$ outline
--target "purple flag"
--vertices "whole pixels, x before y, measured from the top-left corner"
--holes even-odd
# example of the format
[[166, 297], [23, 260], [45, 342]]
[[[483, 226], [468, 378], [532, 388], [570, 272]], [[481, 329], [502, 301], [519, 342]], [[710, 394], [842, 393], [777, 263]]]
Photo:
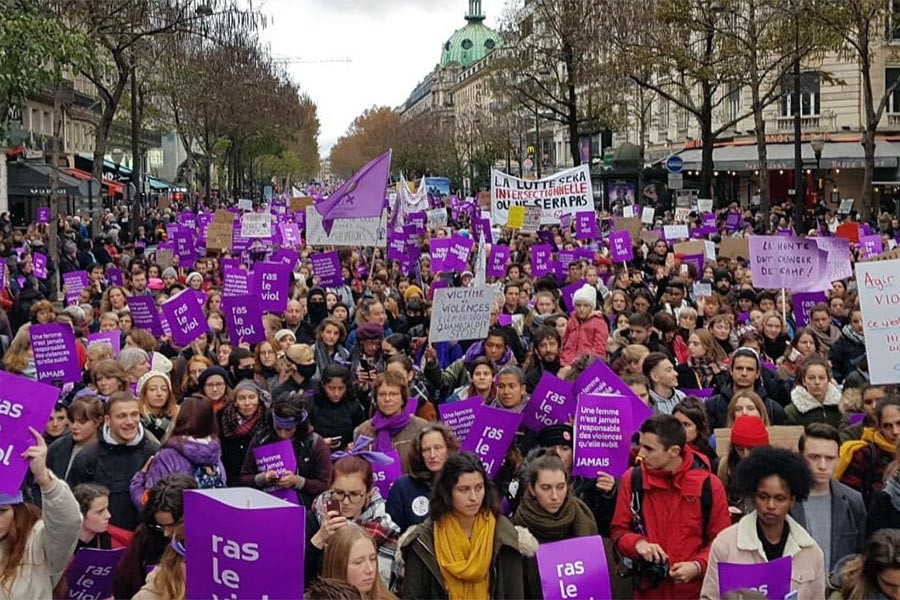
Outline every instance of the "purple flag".
[[486, 275], [490, 277], [501, 277], [505, 276], [507, 266], [510, 260], [510, 248], [506, 246], [494, 244], [491, 247], [489, 259], [487, 262]]
[[63, 273], [63, 284], [65, 288], [66, 304], [71, 305], [76, 304], [83, 289], [89, 287], [89, 279], [88, 274], [84, 271], [75, 271]]
[[468, 263], [469, 255], [474, 244], [473, 239], [458, 235], [451, 237], [450, 242], [445, 260], [445, 269], [457, 271], [464, 271], [468, 269]]
[[325, 200], [314, 206], [322, 217], [324, 229], [330, 234], [333, 221], [338, 218], [351, 219], [378, 217], [382, 214], [385, 204], [385, 191], [389, 177], [392, 152], [389, 151], [368, 163]]
[[40, 279], [46, 279], [48, 275], [47, 270], [47, 256], [38, 252], [34, 252], [32, 256], [32, 269], [34, 276]]
[[251, 294], [250, 277], [249, 271], [236, 267], [226, 265], [223, 270], [223, 284], [222, 293], [223, 297], [227, 297], [231, 296], [236, 297], [246, 296]]
[[50, 223], [51, 211], [49, 207], [38, 207], [36, 215], [37, 217], [37, 223]]
[[121, 349], [121, 331], [117, 330], [112, 330], [110, 331], [94, 333], [87, 336], [87, 346], [89, 347], [93, 344], [106, 344], [111, 347], [114, 356], [118, 357]]
[[793, 314], [797, 328], [808, 327], [810, 320], [810, 312], [816, 304], [828, 302], [825, 292], [819, 291], [817, 292], [793, 293], [792, 296]]
[[28, 467], [28, 461], [20, 455], [36, 442], [27, 428], [31, 427], [39, 432], [43, 432], [60, 392], [58, 388], [40, 383], [0, 370], [0, 386], [4, 391], [3, 397], [0, 401], [0, 429], [2, 436], [0, 443], [0, 493], [13, 494], [18, 492]]
[[311, 260], [312, 264], [313, 274], [319, 278], [319, 286], [336, 288], [342, 286], [341, 263], [338, 251], [331, 251], [312, 255]]
[[253, 268], [254, 293], [259, 297], [261, 310], [277, 313], [283, 312], [287, 306], [290, 282], [290, 274], [291, 270], [283, 265], [270, 263], [257, 263]]
[[38, 380], [55, 384], [68, 383], [77, 383], [81, 381], [81, 372], [76, 350], [74, 333], [71, 326], [66, 323], [33, 324], [29, 330], [29, 334]]
[[92, 598], [108, 598], [113, 596], [113, 580], [118, 563], [125, 551], [125, 547], [109, 550], [103, 550], [85, 547], [76, 552], [66, 571], [66, 576], [68, 584], [68, 593], [67, 598], [87, 599]]
[[194, 340], [209, 331], [197, 292], [191, 289], [186, 289], [164, 303], [161, 307], [162, 312], [171, 329], [173, 339], [176, 344], [183, 347], [188, 345]]
[[573, 429], [575, 438], [572, 474], [596, 479], [598, 471], [602, 471], [619, 478], [628, 468], [632, 433], [638, 428], [632, 421], [632, 400], [623, 396], [597, 395], [581, 395], [578, 400]]
[[474, 421], [476, 409], [483, 404], [483, 399], [479, 396], [454, 402], [443, 403], [438, 406], [438, 410], [440, 417], [440, 421], [452, 430], [460, 442], [465, 441]]
[[789, 555], [769, 562], [743, 564], [719, 562], [718, 566], [719, 593], [722, 597], [730, 591], [739, 590], [750, 590], [763, 592], [767, 598], [781, 600], [786, 598], [791, 591], [792, 559]]
[[247, 295], [238, 297], [222, 295], [222, 307], [231, 342], [236, 345], [242, 342], [253, 344], [262, 342], [266, 340], [266, 335], [262, 320], [262, 312], [258, 306], [258, 299], [252, 295]]
[[536, 556], [541, 580], [542, 595], [545, 600], [572, 600], [578, 598], [612, 598], [608, 567], [602, 538], [598, 536], [572, 538], [557, 542], [539, 544]]
[[[251, 450], [259, 473], [273, 471], [280, 477], [287, 473], [296, 473], [297, 467], [296, 457], [290, 440], [282, 440], [277, 442], [255, 447]], [[275, 486], [271, 486], [265, 489], [269, 494], [295, 504], [299, 504], [299, 498], [295, 490], [287, 488], [279, 488]]]
[[615, 262], [625, 262], [633, 259], [633, 245], [629, 231], [625, 230], [610, 233], [609, 239], [610, 257]]
[[507, 452], [523, 419], [523, 415], [506, 410], [482, 405], [476, 410], [474, 420], [469, 434], [459, 450], [473, 452], [480, 457], [490, 478], [496, 477]]
[[162, 336], [163, 332], [156, 303], [152, 296], [134, 296], [126, 298], [132, 318], [134, 327], [148, 330], [156, 337]]
[[535, 432], [541, 431], [544, 427], [559, 423], [566, 423], [574, 412], [576, 404], [572, 395], [572, 384], [557, 377], [548, 371], [544, 371], [534, 391], [524, 412], [523, 426]]
[[584, 211], [576, 213], [575, 218], [575, 231], [577, 239], [592, 239], [600, 236], [599, 226], [597, 222], [597, 214], [593, 211]]
[[531, 254], [532, 276], [537, 277], [550, 273], [552, 270], [551, 262], [552, 258], [552, 247], [546, 244], [538, 244], [531, 247]]
[[288, 503], [251, 488], [228, 488], [211, 490], [188, 490], [184, 495], [185, 546], [189, 548], [190, 557], [186, 562], [186, 598], [303, 598], [303, 568], [285, 568], [285, 565], [304, 565], [304, 544], [296, 541], [305, 539], [305, 507]]

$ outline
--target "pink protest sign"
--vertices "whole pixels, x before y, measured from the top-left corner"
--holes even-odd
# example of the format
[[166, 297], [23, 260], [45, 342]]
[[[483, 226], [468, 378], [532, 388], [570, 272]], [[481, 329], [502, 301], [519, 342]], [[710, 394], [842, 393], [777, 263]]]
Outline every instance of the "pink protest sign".
[[513, 441], [517, 430], [523, 419], [523, 415], [506, 410], [482, 405], [476, 410], [473, 424], [466, 439], [461, 446], [461, 451], [471, 451], [480, 457], [490, 478], [495, 478], [504, 460], [505, 455]]
[[194, 290], [186, 289], [164, 303], [161, 308], [163, 314], [170, 328], [173, 339], [178, 346], [187, 346], [194, 340], [208, 331], [208, 326], [197, 294]]
[[60, 392], [58, 388], [34, 381], [0, 370], [0, 430], [2, 437], [0, 444], [0, 493], [11, 494], [18, 492], [28, 467], [28, 462], [20, 455], [35, 443], [34, 438], [28, 430], [29, 426], [39, 432], [43, 432]]
[[476, 409], [483, 404], [483, 399], [479, 396], [454, 402], [443, 403], [438, 406], [438, 412], [440, 416], [440, 420], [451, 429], [460, 442], [465, 441], [474, 421]]
[[71, 325], [64, 323], [33, 324], [29, 329], [29, 334], [38, 380], [58, 385], [64, 383], [76, 383], [81, 381], [81, 371], [76, 350], [74, 334]]
[[562, 380], [546, 370], [542, 375], [534, 391], [524, 412], [523, 426], [533, 431], [538, 432], [547, 426], [562, 422], [567, 422], [575, 410], [575, 400], [572, 396], [572, 383]]
[[636, 428], [632, 421], [632, 403], [630, 399], [622, 396], [596, 395], [581, 395], [578, 400], [573, 429], [575, 438], [572, 474], [596, 479], [599, 470], [617, 477], [621, 476], [628, 468], [631, 435]]
[[539, 544], [536, 556], [544, 600], [566, 600], [594, 598], [612, 598], [608, 567], [602, 538], [598, 536], [572, 538], [557, 542]]

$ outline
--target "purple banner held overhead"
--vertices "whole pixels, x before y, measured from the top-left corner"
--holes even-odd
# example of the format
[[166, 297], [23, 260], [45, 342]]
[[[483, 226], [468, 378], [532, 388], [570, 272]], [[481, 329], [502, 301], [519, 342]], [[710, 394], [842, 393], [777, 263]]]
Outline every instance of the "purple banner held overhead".
[[630, 232], [626, 230], [615, 232], [610, 233], [609, 240], [610, 257], [612, 261], [617, 263], [629, 261], [633, 259], [633, 245]]
[[496, 477], [508, 450], [523, 419], [523, 414], [483, 405], [476, 410], [474, 419], [470, 432], [466, 439], [461, 445], [460, 450], [473, 452], [480, 457], [490, 478]]
[[110, 266], [106, 271], [106, 275], [110, 285], [124, 286], [124, 281], [122, 271], [116, 267]]
[[129, 307], [134, 327], [150, 331], [154, 337], [161, 337], [163, 333], [159, 314], [155, 300], [152, 296], [133, 296], [126, 299]]
[[266, 333], [263, 326], [262, 313], [258, 306], [258, 299], [252, 295], [240, 296], [242, 297], [222, 296], [222, 309], [224, 313], [230, 339], [235, 345], [244, 342], [252, 344], [260, 343], [266, 340]]
[[558, 423], [564, 423], [569, 421], [575, 411], [576, 405], [575, 399], [572, 395], [572, 382], [565, 381], [557, 377], [549, 371], [545, 371], [539, 380], [524, 412], [523, 426], [535, 432], [539, 432], [545, 427]]
[[37, 223], [49, 223], [51, 215], [51, 209], [48, 207], [38, 207], [36, 215], [37, 219]]
[[251, 295], [250, 274], [247, 270], [238, 267], [226, 266], [223, 269], [223, 282], [222, 293], [223, 297], [239, 297]]
[[[280, 477], [286, 474], [296, 473], [297, 468], [296, 455], [290, 440], [282, 440], [277, 442], [252, 448], [253, 455], [259, 474], [269, 471], [273, 472]], [[295, 504], [300, 504], [298, 493], [294, 489], [271, 486], [264, 490], [274, 496]]]
[[632, 434], [637, 428], [632, 419], [632, 401], [624, 396], [596, 395], [581, 395], [578, 400], [573, 429], [575, 437], [572, 474], [595, 479], [599, 470], [619, 478], [628, 468]]
[[546, 244], [538, 244], [531, 247], [531, 256], [532, 276], [539, 277], [552, 272], [552, 247]]
[[813, 307], [818, 304], [827, 302], [826, 294], [822, 291], [816, 292], [792, 293], [792, 298], [793, 314], [797, 328], [807, 327], [810, 322], [810, 314]]
[[490, 277], [502, 277], [506, 275], [506, 270], [510, 260], [510, 249], [508, 246], [492, 244], [489, 258], [487, 262], [486, 275]]
[[106, 344], [110, 346], [115, 357], [118, 357], [121, 349], [121, 330], [112, 330], [110, 331], [100, 332], [88, 335], [86, 339], [88, 348], [93, 344]]
[[445, 266], [448, 270], [460, 272], [468, 269], [468, 262], [470, 254], [474, 244], [473, 239], [458, 235], [451, 237], [450, 242], [445, 260]]
[[256, 263], [253, 268], [254, 293], [260, 300], [259, 306], [260, 310], [281, 313], [286, 309], [288, 300], [291, 270], [284, 265], [271, 263]]
[[727, 214], [725, 226], [727, 232], [734, 232], [740, 229], [741, 224], [743, 218], [741, 212], [731, 211]]
[[0, 401], [0, 429], [2, 436], [0, 443], [0, 493], [13, 494], [18, 493], [28, 467], [28, 461], [22, 457], [23, 452], [35, 444], [35, 440], [29, 431], [29, 426], [42, 433], [61, 391], [57, 388], [0, 370], [0, 387], [3, 391]]
[[610, 570], [607, 563], [602, 537], [598, 536], [569, 538], [562, 541], [539, 544], [536, 556], [544, 600], [566, 600], [595, 598], [599, 599], [612, 598], [610, 580]]
[[600, 231], [597, 219], [597, 214], [593, 211], [583, 211], [575, 214], [575, 233], [577, 239], [592, 239], [600, 236]]
[[459, 441], [462, 442], [466, 439], [474, 421], [476, 409], [483, 404], [483, 399], [479, 396], [454, 402], [443, 403], [438, 406], [438, 412], [440, 416], [440, 421], [442, 422], [453, 431]]
[[433, 272], [442, 272], [450, 270], [447, 264], [447, 259], [452, 241], [450, 238], [433, 238], [429, 240], [429, 252], [431, 259], [431, 267]]
[[722, 562], [718, 563], [719, 594], [723, 598], [729, 591], [746, 590], [761, 592], [768, 598], [772, 600], [782, 600], [787, 598], [791, 591], [792, 567], [792, 556], [785, 556], [775, 560], [759, 563], [732, 563]]
[[47, 256], [41, 253], [35, 252], [32, 255], [32, 271], [35, 277], [39, 279], [46, 279], [48, 275], [47, 266]]
[[64, 383], [77, 383], [81, 381], [81, 371], [76, 350], [74, 333], [70, 324], [66, 323], [31, 324], [29, 334], [38, 380], [56, 385]]
[[82, 600], [108, 598], [112, 597], [113, 591], [113, 580], [118, 563], [125, 551], [125, 548], [106, 550], [85, 547], [77, 550], [66, 571], [68, 587], [66, 598]]
[[325, 287], [335, 288], [343, 285], [339, 252], [335, 251], [314, 254], [311, 258], [313, 274], [319, 278], [319, 285]]
[[81, 291], [89, 286], [89, 279], [88, 274], [84, 271], [75, 271], [63, 273], [63, 284], [65, 289], [66, 305], [71, 305], [76, 304], [81, 294]]
[[186, 289], [162, 304], [161, 310], [170, 328], [174, 342], [179, 346], [187, 346], [193, 341], [208, 331], [208, 326], [196, 290]]
[[879, 255], [883, 252], [883, 240], [880, 234], [874, 235], [867, 235], [859, 237], [860, 258], [867, 258]]

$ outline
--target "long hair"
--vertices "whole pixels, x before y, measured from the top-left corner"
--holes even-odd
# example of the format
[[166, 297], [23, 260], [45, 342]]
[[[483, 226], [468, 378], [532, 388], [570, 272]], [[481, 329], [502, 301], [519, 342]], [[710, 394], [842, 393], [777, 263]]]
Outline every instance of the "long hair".
[[438, 433], [443, 437], [447, 450], [447, 454], [448, 458], [459, 450], [459, 441], [453, 432], [445, 425], [441, 423], [432, 423], [422, 429], [413, 441], [409, 450], [409, 462], [410, 476], [418, 481], [430, 484], [432, 484], [437, 476], [437, 474], [433, 473], [427, 469], [424, 458], [422, 454], [422, 441], [425, 435], [432, 433]]
[[35, 525], [41, 519], [39, 509], [32, 504], [23, 502], [12, 506], [13, 520], [8, 533], [4, 541], [5, 545], [5, 553], [0, 564], [0, 588], [9, 592], [18, 570], [22, 565], [30, 535]]
[[727, 360], [727, 356], [722, 348], [716, 341], [712, 334], [709, 330], [702, 328], [697, 328], [691, 333], [696, 336], [705, 350], [704, 358], [711, 363], [717, 363], [721, 365]]
[[165, 414], [172, 416], [177, 414], [179, 410], [172, 388], [168, 380], [161, 375], [157, 374], [147, 380], [141, 388], [139, 396], [140, 411], [142, 415], [148, 416], [152, 414], [151, 409], [147, 400], [148, 386], [151, 379], [159, 379], [165, 382], [168, 390], [168, 395], [163, 410]]
[[673, 409], [673, 414], [678, 413], [682, 414], [690, 420], [695, 426], [697, 430], [697, 438], [690, 444], [695, 448], [705, 455], [712, 461], [715, 457], [715, 452], [712, 448], [709, 441], [710, 432], [707, 415], [704, 407], [700, 400], [692, 396], [688, 396]]
[[847, 600], [866, 600], [879, 594], [878, 575], [888, 569], [900, 569], [900, 530], [894, 529], [881, 529], [872, 534], [866, 546], [864, 553], [848, 561], [841, 572], [842, 589], [841, 596]]
[[204, 365], [204, 370], [214, 365], [211, 360], [205, 356], [197, 355], [195, 354], [186, 362], [180, 388], [181, 393], [184, 393], [194, 385], [191, 380], [190, 371], [191, 364], [196, 362]]
[[[185, 558], [175, 551], [170, 542], [165, 548], [156, 569], [156, 574], [153, 581], [153, 591], [157, 593], [162, 600], [181, 600], [186, 597]], [[183, 544], [184, 540], [184, 523], [177, 526], [172, 539]]]
[[[325, 551], [321, 577], [326, 578], [331, 578], [343, 581], [347, 581], [347, 571], [350, 554], [353, 546], [358, 540], [365, 540], [371, 543], [373, 553], [377, 553], [377, 547], [372, 537], [361, 527], [353, 523], [349, 523], [337, 531], [330, 539]], [[380, 576], [377, 572], [371, 591], [364, 599], [368, 600], [391, 600], [395, 597], [388, 590]]]
[[203, 438], [207, 437], [218, 438], [217, 423], [211, 401], [204, 396], [195, 395], [185, 398], [178, 410], [178, 414], [170, 438], [188, 437]]
[[29, 332], [31, 323], [25, 323], [19, 329], [13, 339], [3, 358], [4, 369], [9, 372], [19, 374], [23, 372], [26, 368], [30, 359], [31, 345]]
[[432, 492], [430, 506], [430, 517], [434, 522], [453, 512], [452, 492], [461, 475], [472, 473], [477, 473], [482, 476], [484, 487], [484, 495], [481, 507], [482, 511], [489, 511], [496, 516], [501, 512], [500, 502], [493, 481], [488, 477], [484, 466], [479, 457], [470, 452], [460, 452], [448, 457], [441, 472], [436, 481]]

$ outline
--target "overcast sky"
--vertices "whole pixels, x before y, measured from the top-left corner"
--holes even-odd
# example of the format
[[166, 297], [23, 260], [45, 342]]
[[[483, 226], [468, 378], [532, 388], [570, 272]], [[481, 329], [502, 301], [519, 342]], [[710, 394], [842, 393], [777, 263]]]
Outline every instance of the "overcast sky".
[[[442, 45], [453, 32], [464, 25], [468, 0], [264, 0], [260, 9], [269, 16], [270, 24], [261, 36], [275, 56], [317, 60], [348, 58], [350, 63], [288, 64], [293, 80], [316, 101], [321, 127], [319, 142], [320, 152], [324, 157], [356, 116], [372, 105], [398, 106], [405, 100], [414, 87], [439, 62]], [[486, 25], [497, 27], [508, 0], [482, 0], [483, 11], [487, 16]]]

